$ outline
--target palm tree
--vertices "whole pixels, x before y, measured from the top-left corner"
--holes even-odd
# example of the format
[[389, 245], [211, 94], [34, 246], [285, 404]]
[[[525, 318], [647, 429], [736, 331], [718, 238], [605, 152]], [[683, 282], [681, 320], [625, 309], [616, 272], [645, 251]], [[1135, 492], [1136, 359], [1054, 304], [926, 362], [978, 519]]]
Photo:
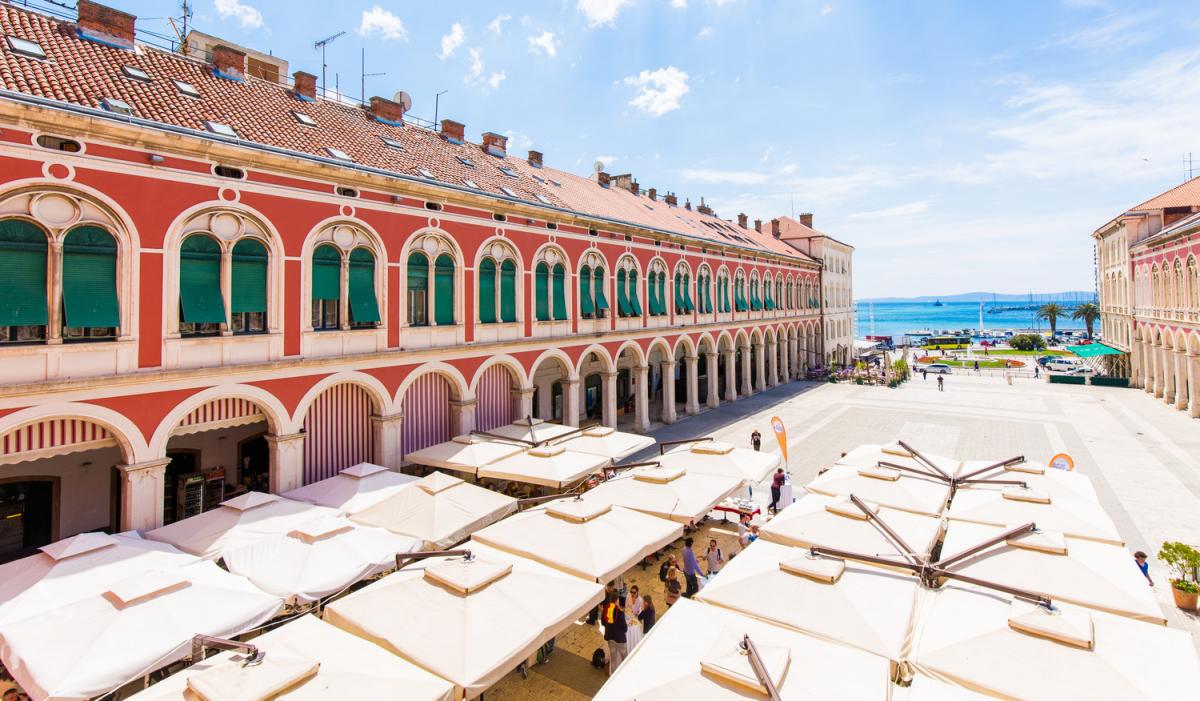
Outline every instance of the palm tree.
[[1046, 320], [1050, 327], [1052, 337], [1056, 336], [1056, 327], [1058, 318], [1066, 315], [1066, 309], [1055, 303], [1047, 303], [1038, 308], [1036, 315], [1037, 320]]
[[1097, 304], [1093, 303], [1082, 303], [1077, 305], [1071, 314], [1071, 318], [1075, 320], [1081, 320], [1084, 322], [1088, 339], [1092, 340], [1094, 323], [1100, 316], [1100, 310]]

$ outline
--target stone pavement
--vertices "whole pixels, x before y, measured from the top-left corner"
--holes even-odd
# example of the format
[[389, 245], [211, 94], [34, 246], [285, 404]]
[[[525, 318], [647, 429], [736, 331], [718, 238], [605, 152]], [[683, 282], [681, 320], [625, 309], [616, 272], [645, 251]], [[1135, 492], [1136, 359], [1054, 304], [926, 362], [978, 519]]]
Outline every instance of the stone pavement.
[[[1103, 505], [1127, 541], [1129, 549], [1149, 552], [1157, 597], [1172, 627], [1189, 630], [1200, 649], [1200, 617], [1183, 613], [1174, 607], [1165, 568], [1153, 558], [1164, 539], [1200, 544], [1200, 423], [1140, 390], [1050, 384], [1022, 378], [1009, 385], [1000, 377], [957, 374], [947, 377], [945, 392], [938, 392], [934, 379], [915, 379], [896, 389], [845, 384], [791, 383], [666, 426], [654, 427], [650, 434], [660, 441], [709, 435], [747, 448], [752, 430], [763, 433], [763, 450], [779, 451], [769, 421], [776, 414], [787, 426], [791, 477], [797, 489], [848, 450], [862, 443], [882, 443], [901, 438], [920, 449], [961, 459], [1001, 459], [1019, 454], [1044, 462], [1059, 451], [1072, 455], [1078, 471], [1091, 476]], [[511, 676], [487, 694], [489, 699], [587, 698], [604, 678], [587, 667], [572, 675], [561, 670], [579, 662], [574, 656], [594, 649], [600, 639], [588, 626], [586, 636], [573, 632], [570, 652], [561, 646], [549, 664], [531, 668], [528, 680], [518, 681]], [[734, 534], [719, 522], [707, 524], [697, 542], [712, 533], [736, 550], [730, 539]], [[754, 489], [754, 497], [765, 506], [770, 494], [766, 486]], [[634, 579], [658, 584], [654, 573], [640, 574], [635, 570]], [[631, 459], [653, 459], [657, 447]]]

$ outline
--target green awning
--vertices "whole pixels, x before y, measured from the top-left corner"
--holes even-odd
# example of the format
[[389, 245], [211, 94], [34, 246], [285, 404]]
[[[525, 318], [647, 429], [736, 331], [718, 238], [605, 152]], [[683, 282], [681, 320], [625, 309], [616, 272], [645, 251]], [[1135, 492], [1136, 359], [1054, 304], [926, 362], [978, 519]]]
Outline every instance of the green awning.
[[1120, 355], [1125, 352], [1102, 343], [1091, 343], [1082, 345], [1068, 346], [1067, 348], [1070, 352], [1082, 358], [1088, 358], [1111, 355]]
[[565, 268], [561, 263], [555, 265], [551, 273], [553, 298], [553, 318], [558, 321], [567, 320], [565, 284]]
[[515, 263], [511, 260], [505, 260], [501, 265], [501, 302], [500, 306], [501, 322], [517, 322], [516, 303], [516, 270]]
[[594, 314], [595, 308], [591, 293], [592, 286], [591, 273], [591, 267], [585, 265], [580, 269], [579, 276], [579, 286], [580, 308], [581, 314]]
[[540, 261], [535, 268], [535, 319], [539, 321], [546, 321], [550, 320], [549, 286], [550, 271], [546, 263]]
[[95, 328], [116, 327], [120, 325], [118, 300], [116, 290], [116, 270], [117, 248], [116, 242], [108, 232], [98, 227], [86, 226], [72, 230], [66, 237], [63, 247], [63, 292], [64, 326], [74, 328]]
[[319, 247], [314, 251], [312, 263], [312, 275], [311, 298], [315, 300], [338, 300], [340, 296], [340, 283], [341, 255], [339, 250], [332, 246], [325, 245]]
[[607, 310], [610, 308], [604, 290], [606, 281], [603, 267], [596, 267], [593, 272], [595, 305], [597, 310]]
[[16, 219], [0, 220], [0, 326], [43, 325], [48, 324], [47, 283], [47, 240], [45, 234], [32, 223]]
[[183, 241], [180, 254], [180, 296], [183, 321], [189, 323], [226, 323], [224, 303], [220, 281], [221, 256], [219, 244], [209, 236], [197, 234], [190, 236]]
[[638, 276], [636, 270], [629, 270], [629, 302], [633, 316], [638, 317], [642, 316], [642, 308], [639, 300], [638, 291]]
[[497, 322], [496, 309], [496, 268], [495, 261], [490, 258], [484, 258], [480, 264], [478, 273], [479, 289], [478, 293], [479, 317], [481, 323], [493, 323]]
[[375, 293], [375, 259], [371, 252], [363, 248], [356, 248], [351, 253], [349, 260], [348, 289], [351, 320], [357, 323], [379, 322], [381, 318]]
[[621, 317], [627, 317], [631, 315], [631, 308], [628, 301], [627, 278], [627, 274], [625, 270], [619, 270], [616, 277], [617, 283], [617, 290], [618, 312]]
[[235, 313], [244, 312], [267, 312], [266, 294], [268, 254], [264, 246], [254, 239], [245, 238], [238, 241], [232, 252], [231, 311]]
[[443, 253], [435, 260], [434, 267], [435, 323], [439, 325], [453, 325], [455, 321], [454, 281], [455, 273], [455, 261], [449, 254]]

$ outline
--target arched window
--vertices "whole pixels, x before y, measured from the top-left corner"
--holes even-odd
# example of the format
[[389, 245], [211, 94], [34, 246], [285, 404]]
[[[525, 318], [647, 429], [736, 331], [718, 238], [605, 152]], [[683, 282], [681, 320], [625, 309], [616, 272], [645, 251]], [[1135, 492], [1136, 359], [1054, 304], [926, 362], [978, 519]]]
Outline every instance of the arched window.
[[114, 339], [120, 324], [120, 315], [116, 287], [117, 244], [112, 235], [103, 229], [95, 226], [81, 226], [69, 232], [63, 242], [63, 340]]
[[763, 306], [766, 311], [773, 311], [776, 307], [773, 292], [773, 283], [769, 276], [763, 280], [763, 293], [764, 299]]
[[763, 309], [763, 305], [759, 289], [759, 279], [756, 277], [752, 277], [750, 284], [750, 309], [753, 311], [759, 311]]
[[414, 251], [409, 256], [407, 263], [407, 300], [408, 322], [410, 326], [429, 326], [428, 310], [429, 296], [429, 261], [426, 255], [418, 251]]
[[516, 263], [511, 259], [507, 259], [501, 263], [501, 278], [500, 285], [501, 289], [500, 310], [500, 316], [503, 323], [510, 323], [518, 321], [516, 299]]
[[368, 249], [361, 247], [352, 250], [349, 257], [348, 288], [349, 311], [351, 326], [355, 328], [372, 328], [381, 321], [378, 303], [375, 293], [375, 257]]
[[633, 317], [640, 317], [643, 313], [638, 294], [638, 274], [636, 268], [629, 269], [629, 299]]
[[718, 285], [717, 292], [718, 298], [717, 302], [718, 306], [718, 310], [722, 313], [729, 313], [731, 309], [729, 294], [729, 280], [728, 275], [718, 276]]
[[208, 235], [192, 234], [182, 241], [180, 254], [180, 333], [185, 336], [219, 335], [221, 324], [226, 322], [225, 307], [221, 287], [221, 248], [217, 241]]
[[36, 226], [23, 220], [10, 219], [0, 221], [0, 343], [22, 343], [42, 341], [46, 338], [46, 328], [48, 324], [47, 263], [48, 248], [46, 235]]
[[448, 253], [443, 253], [435, 260], [434, 283], [435, 321], [437, 325], [453, 325], [455, 321], [455, 306], [454, 293], [455, 265], [454, 258]]
[[609, 304], [605, 294], [606, 280], [604, 267], [597, 266], [593, 268], [592, 276], [593, 298], [596, 318], [606, 318], [608, 314]]
[[619, 269], [616, 277], [617, 285], [618, 315], [621, 317], [627, 317], [632, 316], [632, 309], [629, 303], [628, 292], [628, 277], [626, 269]]
[[595, 314], [595, 306], [592, 297], [591, 267], [585, 264], [579, 269], [579, 290], [580, 310], [581, 318], [588, 319], [594, 318]]
[[566, 273], [564, 264], [559, 263], [554, 266], [552, 273], [553, 301], [553, 315], [555, 320], [559, 321], [568, 319], [567, 313], [566, 296]]
[[267, 314], [268, 254], [266, 247], [258, 240], [251, 238], [244, 238], [236, 242], [232, 250], [231, 291], [231, 321], [232, 329], [235, 334], [261, 333], [267, 330], [266, 318]]
[[677, 314], [682, 314], [687, 310], [683, 301], [684, 284], [683, 286], [683, 273], [676, 271], [674, 278], [674, 283], [673, 287], [674, 295], [674, 312]]
[[539, 262], [535, 268], [535, 320], [540, 321], [550, 321], [550, 268], [545, 262]]
[[745, 276], [739, 275], [736, 279], [734, 285], [734, 304], [736, 312], [746, 312], [750, 308], [746, 296]]
[[497, 314], [497, 269], [495, 261], [488, 256], [480, 262], [477, 274], [478, 282], [478, 313], [480, 323], [488, 324], [497, 322], [499, 318]]

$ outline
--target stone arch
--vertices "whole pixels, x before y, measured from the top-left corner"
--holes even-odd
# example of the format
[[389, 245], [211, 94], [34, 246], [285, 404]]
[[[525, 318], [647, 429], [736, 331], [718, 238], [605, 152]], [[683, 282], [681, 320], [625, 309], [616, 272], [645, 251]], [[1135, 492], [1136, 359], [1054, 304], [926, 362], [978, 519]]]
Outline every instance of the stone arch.
[[155, 459], [140, 429], [126, 416], [112, 409], [87, 403], [65, 402], [50, 402], [14, 412], [0, 419], [0, 439], [27, 426], [48, 420], [63, 419], [78, 419], [101, 426], [115, 439], [124, 459], [130, 464]]
[[718, 334], [716, 339], [718, 351], [727, 350], [733, 350], [736, 346], [735, 336], [726, 329], [722, 329]]
[[716, 352], [717, 348], [718, 348], [717, 341], [710, 332], [704, 331], [699, 337], [696, 343], [697, 353], [701, 353]]
[[[531, 380], [543, 363], [549, 360], [557, 361], [561, 366], [569, 380], [574, 379], [578, 377], [578, 373], [577, 366], [564, 351], [559, 348], [549, 348], [542, 352], [531, 364], [526, 374], [527, 380]], [[582, 354], [579, 362], [583, 360]], [[531, 385], [525, 385], [527, 389]]]
[[685, 356], [694, 357], [697, 355], [697, 347], [695, 342], [685, 334], [681, 334], [676, 340], [675, 346], [673, 352], [677, 355], [680, 348], [682, 345]]
[[1188, 334], [1186, 348], [1188, 353], [1192, 355], [1200, 355], [1200, 333], [1194, 332], [1194, 331]]
[[474, 429], [474, 425], [463, 421], [463, 404], [475, 399], [462, 373], [454, 366], [438, 361], [424, 363], [410, 373], [401, 384], [397, 392], [395, 403], [403, 417], [401, 431], [401, 451], [403, 455], [450, 440], [454, 435]]
[[439, 361], [428, 361], [420, 365], [406, 376], [395, 393], [394, 406], [399, 407], [407, 390], [422, 377], [431, 373], [439, 374], [446, 379], [455, 395], [453, 398], [457, 400], [468, 400], [474, 397], [470, 385], [460, 370], [455, 366]]
[[751, 340], [750, 336], [744, 328], [738, 328], [735, 334], [735, 348], [749, 348], [751, 344]]
[[[593, 343], [586, 348], [580, 355], [578, 362], [570, 365], [578, 377], [581, 367], [591, 353], [596, 353], [606, 372], [611, 372], [615, 371], [615, 357], [619, 357], [619, 352], [624, 346], [619, 350], [616, 356], [610, 354], [608, 350], [603, 346], [599, 344]], [[627, 341], [626, 344], [632, 344], [636, 345], [635, 341]]]
[[343, 371], [328, 376], [315, 383], [302, 397], [292, 415], [293, 424], [299, 426], [303, 424], [305, 417], [315, 398], [329, 388], [339, 384], [349, 383], [363, 386], [372, 397], [375, 411], [380, 415], [389, 415], [395, 412], [391, 394], [379, 379], [369, 374], [357, 371]]
[[[497, 365], [503, 365], [511, 372], [518, 387], [527, 387], [529, 374], [517, 359], [507, 354], [496, 354], [488, 357], [477, 369], [470, 382], [469, 391], [472, 396], [477, 396], [479, 381], [485, 371]], [[565, 362], [564, 367], [570, 368], [569, 360]], [[542, 357], [546, 356], [545, 352]]]
[[[645, 366], [647, 363], [647, 358], [650, 350], [644, 351], [636, 341], [628, 340], [621, 344], [621, 345], [613, 355], [611, 361], [611, 367], [615, 368], [625, 350], [631, 350], [634, 358], [639, 366]], [[669, 346], [661, 337], [654, 340], [663, 342], [669, 352]], [[652, 348], [654, 343], [652, 340], [651, 346]]]
[[194, 410], [215, 399], [234, 398], [252, 402], [263, 412], [270, 431], [276, 435], [294, 434], [299, 428], [293, 421], [291, 416], [279, 399], [267, 390], [253, 385], [233, 384], [210, 387], [186, 399], [171, 410], [159, 423], [150, 441], [150, 452], [157, 458], [165, 457], [169, 439], [178, 427], [180, 422]]

